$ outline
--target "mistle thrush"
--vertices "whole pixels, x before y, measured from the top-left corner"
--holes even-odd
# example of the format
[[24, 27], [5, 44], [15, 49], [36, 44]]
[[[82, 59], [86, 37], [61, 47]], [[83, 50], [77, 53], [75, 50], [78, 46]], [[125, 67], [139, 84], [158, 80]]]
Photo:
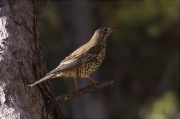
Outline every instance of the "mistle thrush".
[[28, 85], [29, 86], [31, 87], [45, 80], [60, 77], [73, 77], [74, 79], [75, 84], [77, 92], [79, 92], [79, 89], [76, 80], [77, 77], [83, 78], [87, 78], [89, 79], [96, 85], [99, 83], [88, 76], [95, 71], [101, 64], [102, 63], [105, 56], [106, 44], [106, 40], [110, 33], [119, 27], [114, 27], [110, 28], [106, 27], [102, 27], [98, 29], [97, 29], [91, 39], [85, 44], [80, 47], [68, 56], [62, 61], [60, 62], [59, 66], [50, 72], [44, 77], [32, 84]]

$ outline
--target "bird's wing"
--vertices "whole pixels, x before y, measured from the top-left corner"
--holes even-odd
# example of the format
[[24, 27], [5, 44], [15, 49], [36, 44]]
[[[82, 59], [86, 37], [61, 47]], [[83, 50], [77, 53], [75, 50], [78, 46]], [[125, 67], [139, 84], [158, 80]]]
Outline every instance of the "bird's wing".
[[101, 50], [101, 47], [99, 46], [94, 46], [84, 52], [83, 53], [79, 53], [75, 55], [73, 55], [73, 53], [67, 57], [62, 61], [61, 62], [58, 67], [53, 70], [46, 75], [48, 75], [58, 72], [65, 70], [69, 70], [67, 69], [72, 68], [81, 64], [89, 61], [96, 57], [97, 57]]

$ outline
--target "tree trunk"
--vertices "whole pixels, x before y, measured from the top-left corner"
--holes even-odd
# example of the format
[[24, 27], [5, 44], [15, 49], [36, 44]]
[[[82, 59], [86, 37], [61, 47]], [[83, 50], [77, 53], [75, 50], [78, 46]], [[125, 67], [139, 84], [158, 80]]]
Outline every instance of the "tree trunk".
[[2, 119], [29, 118], [27, 119], [55, 118], [57, 114], [52, 112], [48, 113], [45, 112], [46, 108], [45, 107], [47, 101], [52, 98], [51, 91], [49, 87], [49, 82], [44, 82], [39, 85], [35, 86], [31, 88], [27, 86], [29, 84], [43, 77], [46, 73], [46, 69], [44, 60], [42, 54], [41, 50], [41, 46], [39, 40], [38, 32], [36, 26], [36, 21], [34, 13], [34, 5], [32, 0], [3, 0], [1, 5], [0, 18], [0, 78], [0, 118]]

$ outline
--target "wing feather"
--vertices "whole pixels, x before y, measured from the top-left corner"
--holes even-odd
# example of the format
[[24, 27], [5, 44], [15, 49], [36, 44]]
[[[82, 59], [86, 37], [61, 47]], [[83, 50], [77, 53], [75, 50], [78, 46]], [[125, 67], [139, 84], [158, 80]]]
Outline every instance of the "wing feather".
[[97, 57], [101, 50], [101, 47], [99, 46], [94, 46], [90, 48], [90, 49], [83, 53], [77, 55], [73, 55], [73, 52], [72, 54], [68, 56], [62, 61], [61, 62], [58, 67], [53, 70], [46, 75], [49, 75], [55, 73], [60, 72], [64, 70], [69, 70], [67, 69], [75, 67], [81, 64], [89, 61], [92, 60], [92, 59]]

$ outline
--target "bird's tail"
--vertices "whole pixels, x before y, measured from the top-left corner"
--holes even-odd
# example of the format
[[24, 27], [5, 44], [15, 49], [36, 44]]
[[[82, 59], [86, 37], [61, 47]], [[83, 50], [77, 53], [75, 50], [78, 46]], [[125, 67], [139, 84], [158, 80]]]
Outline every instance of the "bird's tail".
[[33, 83], [29, 85], [27, 85], [31, 87], [39, 83], [49, 79], [53, 77], [55, 75], [52, 74], [50, 75], [48, 75]]

